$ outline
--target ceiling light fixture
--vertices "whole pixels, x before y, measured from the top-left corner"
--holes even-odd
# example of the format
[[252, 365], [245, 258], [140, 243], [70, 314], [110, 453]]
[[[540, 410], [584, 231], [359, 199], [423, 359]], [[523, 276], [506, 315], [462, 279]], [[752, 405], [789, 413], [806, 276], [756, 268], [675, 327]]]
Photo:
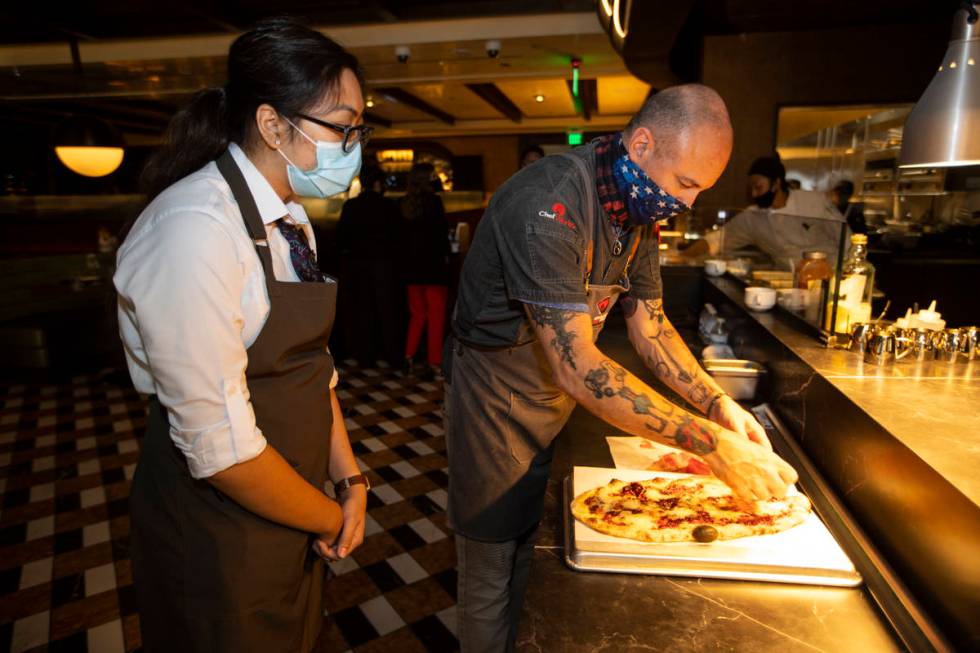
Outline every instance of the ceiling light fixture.
[[622, 2], [625, 6], [625, 12], [621, 10], [621, 0], [615, 0], [612, 16], [613, 27], [616, 33], [621, 39], [625, 39], [628, 29], [628, 20], [632, 2]]
[[534, 100], [539, 103], [540, 103], [544, 102], [545, 98], [545, 96], [541, 94], [538, 94], [534, 96]]
[[[980, 25], [975, 0], [964, 0], [954, 17], [951, 39], [943, 61], [950, 63], [940, 67], [922, 96], [912, 110], [905, 123], [899, 164], [902, 168], [963, 166], [980, 164], [980, 74], [974, 64], [976, 56], [980, 56]], [[957, 61], [967, 65], [958, 66]]]
[[122, 137], [108, 124], [93, 117], [81, 116], [71, 116], [56, 127], [54, 137], [54, 149], [57, 157], [68, 168], [79, 175], [96, 178], [112, 174], [121, 164], [124, 157], [124, 143]]
[[365, 104], [367, 108], [373, 108], [375, 105], [375, 101], [369, 96], [367, 99]]
[[571, 62], [572, 68], [572, 93], [573, 97], [578, 98], [579, 96], [579, 80], [581, 60], [577, 58], [572, 58]]

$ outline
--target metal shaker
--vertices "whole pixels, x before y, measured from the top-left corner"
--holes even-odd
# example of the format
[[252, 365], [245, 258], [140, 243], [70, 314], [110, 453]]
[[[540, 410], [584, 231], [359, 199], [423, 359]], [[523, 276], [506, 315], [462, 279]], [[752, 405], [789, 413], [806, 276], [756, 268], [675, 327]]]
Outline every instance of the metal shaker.
[[980, 340], [980, 328], [974, 326], [969, 327], [964, 327], [960, 329], [960, 353], [967, 361], [971, 361], [980, 356], [980, 343], [977, 342]]
[[883, 365], [892, 363], [909, 352], [903, 352], [900, 356], [897, 350], [898, 344], [898, 337], [893, 331], [887, 330], [879, 330], [869, 337], [867, 348], [864, 353], [864, 361], [870, 363], [877, 365]]
[[912, 360], [921, 362], [930, 359], [933, 355], [933, 341], [932, 332], [926, 329], [914, 328], [903, 329], [901, 333], [908, 350], [908, 354]]
[[934, 356], [936, 360], [942, 360], [950, 363], [955, 362], [960, 352], [961, 334], [959, 329], [945, 329], [940, 331], [936, 331], [933, 338]]
[[878, 327], [873, 323], [858, 323], [852, 326], [849, 349], [863, 354], [867, 351], [871, 336], [879, 331]]

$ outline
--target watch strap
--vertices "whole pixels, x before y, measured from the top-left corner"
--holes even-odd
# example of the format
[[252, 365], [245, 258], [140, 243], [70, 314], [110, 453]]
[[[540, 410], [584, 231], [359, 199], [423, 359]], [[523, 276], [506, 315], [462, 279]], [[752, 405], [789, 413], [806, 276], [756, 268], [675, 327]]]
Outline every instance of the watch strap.
[[365, 489], [370, 489], [370, 483], [367, 477], [362, 474], [358, 474], [343, 479], [335, 484], [334, 488], [335, 490], [335, 494], [339, 495], [354, 485], [360, 484], [365, 486]]

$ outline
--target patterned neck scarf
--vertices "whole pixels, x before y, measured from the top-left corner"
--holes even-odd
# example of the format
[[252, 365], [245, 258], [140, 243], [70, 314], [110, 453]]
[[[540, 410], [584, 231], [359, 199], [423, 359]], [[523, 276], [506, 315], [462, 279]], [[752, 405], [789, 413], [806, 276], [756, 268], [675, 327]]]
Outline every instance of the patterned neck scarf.
[[[665, 220], [689, 209], [682, 201], [672, 196], [658, 186], [640, 167], [630, 160], [622, 141], [621, 135], [617, 133], [598, 139], [595, 146], [596, 158], [596, 181], [599, 198], [615, 231], [621, 235], [632, 225], [656, 224], [659, 220]], [[659, 235], [659, 224], [656, 229]]]

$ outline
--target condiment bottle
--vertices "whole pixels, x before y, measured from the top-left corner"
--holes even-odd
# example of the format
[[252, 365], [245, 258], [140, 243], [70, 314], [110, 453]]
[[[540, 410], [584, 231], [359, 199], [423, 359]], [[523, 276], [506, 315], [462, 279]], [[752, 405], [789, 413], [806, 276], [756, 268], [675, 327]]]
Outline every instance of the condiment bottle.
[[832, 271], [827, 260], [827, 254], [821, 251], [813, 250], [804, 252], [803, 257], [796, 270], [796, 287], [808, 291], [804, 300], [806, 318], [811, 321], [816, 321], [819, 316], [819, 309], [823, 305]]
[[914, 317], [914, 322], [916, 327], [936, 331], [944, 329], [946, 324], [945, 320], [941, 319], [941, 314], [936, 310], [936, 301], [932, 300], [929, 308], [920, 310]]
[[839, 285], [837, 317], [835, 330], [840, 333], [849, 333], [851, 324], [869, 321], [871, 316], [871, 303], [873, 292], [875, 272], [874, 266], [867, 259], [867, 236], [863, 234], [854, 234], [851, 238], [852, 249], [842, 268], [842, 277]]

